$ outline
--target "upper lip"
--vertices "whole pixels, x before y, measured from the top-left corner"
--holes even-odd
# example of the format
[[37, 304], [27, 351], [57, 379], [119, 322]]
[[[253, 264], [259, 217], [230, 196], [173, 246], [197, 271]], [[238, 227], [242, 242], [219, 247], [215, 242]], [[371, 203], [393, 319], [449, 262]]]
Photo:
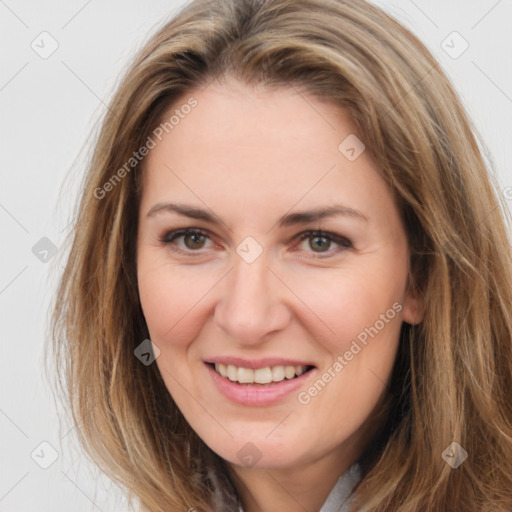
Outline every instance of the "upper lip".
[[251, 360], [238, 357], [224, 356], [220, 356], [216, 357], [212, 357], [204, 361], [207, 363], [218, 363], [226, 365], [233, 365], [238, 367], [254, 369], [276, 366], [314, 366], [312, 363], [303, 361], [274, 357], [270, 357], [258, 359], [253, 359]]

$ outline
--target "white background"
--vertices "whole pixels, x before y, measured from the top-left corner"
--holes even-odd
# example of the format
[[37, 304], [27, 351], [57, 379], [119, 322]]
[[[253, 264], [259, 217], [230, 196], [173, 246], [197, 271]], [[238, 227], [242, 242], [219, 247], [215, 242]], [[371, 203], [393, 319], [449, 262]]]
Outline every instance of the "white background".
[[[58, 248], [62, 245], [65, 228], [72, 219], [74, 202], [84, 170], [85, 146], [92, 129], [97, 126], [125, 63], [157, 27], [184, 2], [157, 0], [151, 2], [82, 0], [26, 1], [0, 0], [0, 108], [1, 152], [0, 220], [2, 229], [0, 291], [2, 342], [0, 404], [0, 512], [110, 512], [127, 510], [122, 497], [105, 477], [99, 477], [78, 448], [73, 448], [71, 427], [59, 423], [61, 411], [54, 401], [43, 370], [42, 357], [49, 305], [60, 269], [59, 252], [45, 264], [32, 253], [32, 247], [45, 236]], [[413, 30], [429, 47], [453, 81], [488, 148], [503, 194], [512, 184], [512, 41], [512, 0], [394, 0], [390, 2], [377, 2]], [[41, 469], [30, 456], [43, 440], [55, 448], [59, 458], [47, 469]], [[440, 43], [456, 30], [470, 45], [458, 59], [450, 58]], [[58, 43], [58, 48], [48, 59], [42, 59], [30, 46], [46, 30]], [[42, 461], [50, 456], [52, 449], [43, 447], [36, 450]], [[512, 195], [507, 194], [507, 206], [512, 209]]]

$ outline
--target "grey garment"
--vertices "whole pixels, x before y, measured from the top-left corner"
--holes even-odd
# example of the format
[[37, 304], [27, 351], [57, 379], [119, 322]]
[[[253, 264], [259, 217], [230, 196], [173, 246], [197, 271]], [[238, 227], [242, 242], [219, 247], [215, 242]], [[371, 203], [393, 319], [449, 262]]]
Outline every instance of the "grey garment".
[[[350, 495], [352, 490], [359, 481], [361, 477], [361, 472], [359, 464], [356, 462], [339, 478], [319, 511], [320, 512], [350, 512]], [[238, 512], [244, 512], [243, 508], [240, 505]]]
[[359, 464], [356, 462], [339, 478], [319, 512], [350, 512], [350, 494], [355, 485], [359, 482], [361, 475]]

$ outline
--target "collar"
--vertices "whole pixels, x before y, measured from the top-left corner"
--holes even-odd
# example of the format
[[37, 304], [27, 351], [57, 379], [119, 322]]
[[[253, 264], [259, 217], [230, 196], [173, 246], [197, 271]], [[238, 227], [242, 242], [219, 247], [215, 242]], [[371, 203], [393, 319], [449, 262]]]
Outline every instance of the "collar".
[[[358, 462], [356, 462], [348, 468], [346, 472], [341, 475], [335, 484], [319, 512], [349, 512], [350, 501], [349, 499], [352, 490], [361, 478], [361, 471]], [[244, 512], [243, 508], [240, 506], [238, 512]]]

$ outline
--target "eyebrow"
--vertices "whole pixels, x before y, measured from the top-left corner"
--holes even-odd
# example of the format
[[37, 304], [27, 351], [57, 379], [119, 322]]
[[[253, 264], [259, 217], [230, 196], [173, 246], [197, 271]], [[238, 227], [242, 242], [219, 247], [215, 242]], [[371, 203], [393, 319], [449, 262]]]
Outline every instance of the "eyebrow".
[[[343, 216], [350, 217], [363, 222], [368, 221], [368, 217], [361, 211], [342, 205], [334, 205], [332, 206], [319, 208], [311, 210], [292, 213], [288, 213], [282, 216], [276, 224], [280, 227], [287, 227], [295, 225], [304, 224], [336, 216]], [[225, 224], [220, 218], [212, 212], [192, 206], [182, 204], [166, 203], [156, 203], [148, 212], [145, 216], [150, 217], [160, 212], [174, 212], [190, 218], [203, 220], [218, 225]]]

